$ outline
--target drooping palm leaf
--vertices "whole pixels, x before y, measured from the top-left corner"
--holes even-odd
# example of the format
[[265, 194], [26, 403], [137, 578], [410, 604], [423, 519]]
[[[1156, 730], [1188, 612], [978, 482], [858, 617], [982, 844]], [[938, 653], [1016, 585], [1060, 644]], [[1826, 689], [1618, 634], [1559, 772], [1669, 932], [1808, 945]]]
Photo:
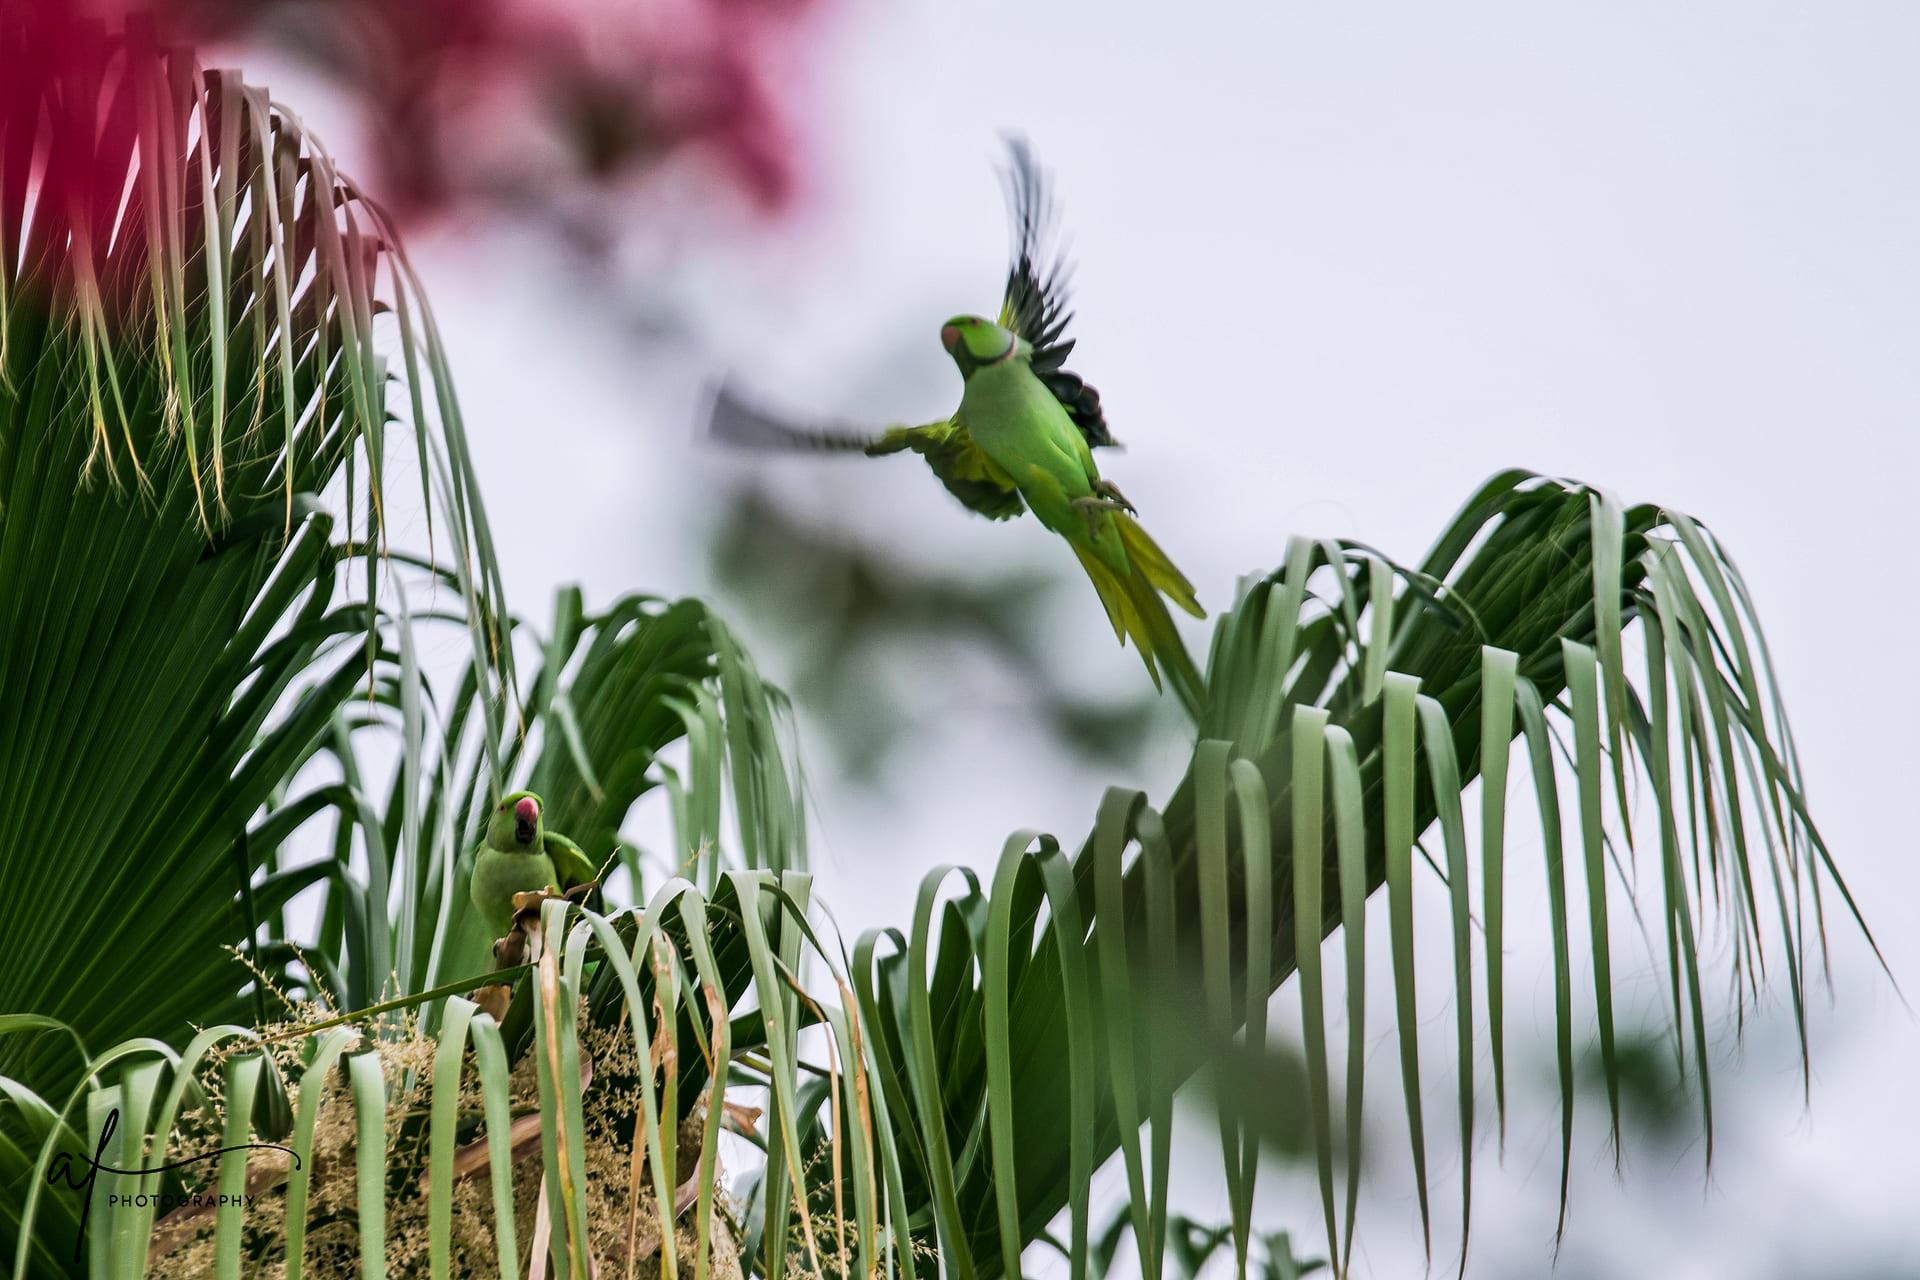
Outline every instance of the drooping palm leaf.
[[[343, 177], [295, 120], [231, 72], [210, 73], [136, 23], [124, 37], [29, 6], [9, 6], [0, 17], [0, 793], [0, 898], [8, 961], [0, 970], [0, 1009], [56, 1015], [95, 1046], [135, 1034], [171, 1036], [248, 1011], [238, 994], [250, 975], [221, 950], [248, 941], [261, 918], [247, 885], [277, 849], [245, 838], [248, 824], [298, 767], [360, 685], [394, 680], [405, 656], [379, 647], [382, 520], [387, 504], [426, 491], [487, 690], [497, 695], [512, 666], [491, 621], [502, 614], [499, 582], [454, 398], [431, 320], [383, 212]], [[41, 1042], [12, 1036], [0, 1044], [0, 1072], [33, 1081], [52, 1067]]]
[[[1607, 909], [1622, 893], [1607, 874], [1609, 843], [1634, 847], [1623, 819], [1603, 823], [1604, 801], [1643, 780], [1655, 795], [1659, 823], [1636, 834], [1660, 859], [1674, 1043], [1692, 1057], [1704, 1131], [1712, 1135], [1705, 990], [1695, 938], [1716, 916], [1732, 922], [1734, 975], [1751, 990], [1767, 953], [1782, 957], [1797, 1018], [1807, 949], [1823, 939], [1822, 879], [1863, 926], [1809, 817], [1751, 603], [1735, 567], [1701, 525], [1653, 506], [1624, 508], [1605, 493], [1517, 471], [1496, 476], [1465, 506], [1418, 569], [1399, 569], [1357, 545], [1296, 539], [1275, 574], [1246, 584], [1215, 632], [1202, 741], [1191, 772], [1159, 815], [1134, 794], [1115, 794], [1073, 867], [1079, 910], [1052, 909], [1037, 933], [1038, 893], [1003, 873], [989, 894], [972, 881], [944, 906], [937, 952], [930, 937], [939, 873], [929, 879], [913, 935], [864, 939], [854, 973], [893, 1114], [916, 1122], [903, 1141], [909, 1202], [933, 1223], [950, 1270], [985, 1277], [1019, 1269], [1015, 1252], [1065, 1207], [1081, 1218], [1087, 1168], [1124, 1152], [1144, 1270], [1157, 1275], [1165, 1218], [1165, 1133], [1172, 1091], [1238, 1033], [1276, 985], [1299, 975], [1329, 1248], [1344, 1258], [1353, 1233], [1354, 1173], [1337, 1195], [1328, 1104], [1332, 1073], [1317, 959], [1320, 939], [1345, 924], [1349, 1018], [1358, 1037], [1365, 984], [1358, 934], [1366, 895], [1386, 888], [1412, 1164], [1426, 1216], [1426, 1166], [1412, 960], [1414, 842], [1430, 831], [1444, 850], [1454, 963], [1449, 985], [1456, 1010], [1464, 1226], [1470, 1207], [1475, 1053], [1488, 1043], [1504, 1122], [1503, 894], [1506, 805], [1511, 747], [1526, 742], [1547, 856], [1563, 1118], [1563, 1213], [1571, 1137], [1573, 1014], [1568, 950], [1583, 939], [1593, 956], [1603, 1076], [1617, 1093]], [[1254, 1172], [1231, 1125], [1223, 1137], [1236, 1236], [1244, 1260]], [[1097, 975], [1101, 1029], [1076, 1033], [1074, 984], [1052, 955], [1078, 950]], [[1203, 991], [1207, 1016], [1173, 1036], [1143, 1011], [1166, 1005], [1167, 984]], [[1468, 846], [1461, 793], [1477, 775], [1491, 779], [1477, 859]], [[1358, 1133], [1364, 1089], [1357, 1038], [1348, 1044], [1348, 1133]], [[1578, 846], [1564, 848], [1559, 750], [1571, 761]], [[997, 979], [1007, 938], [980, 923], [1014, 911], [1012, 979]], [[1568, 916], [1567, 861], [1590, 906], [1585, 929]], [[1643, 636], [1647, 674], [1626, 671], [1621, 636]], [[1484, 987], [1469, 921], [1475, 912], [1486, 925]], [[1074, 1119], [1090, 1089], [1099, 1117], [1091, 1135]], [[1316, 849], [1314, 867], [1295, 866], [1295, 848]], [[981, 1132], [1018, 1134], [1012, 1145], [980, 1141]], [[1072, 1247], [1076, 1275], [1085, 1269], [1084, 1235]], [[1124, 848], [1137, 841], [1141, 854], [1122, 874]], [[1151, 1152], [1144, 1156], [1134, 1129], [1144, 1121]], [[1030, 859], [1024, 834], [1006, 856]]]

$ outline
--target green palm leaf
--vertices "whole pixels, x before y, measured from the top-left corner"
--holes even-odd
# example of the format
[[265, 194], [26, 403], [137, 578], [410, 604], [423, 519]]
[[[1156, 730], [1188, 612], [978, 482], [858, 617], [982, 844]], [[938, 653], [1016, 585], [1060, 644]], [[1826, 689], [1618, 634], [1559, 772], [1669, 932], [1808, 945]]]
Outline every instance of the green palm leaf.
[[[1160, 821], [1137, 795], [1112, 796], [1073, 870], [1082, 900], [1096, 907], [1085, 926], [1060, 912], [1020, 934], [1034, 957], [1001, 983], [978, 923], [1007, 908], [973, 885], [947, 905], [931, 974], [871, 934], [854, 966], [866, 1020], [879, 1025], [877, 1074], [902, 1096], [892, 1112], [919, 1121], [902, 1143], [910, 1205], [935, 1205], [948, 1266], [988, 1277], [1019, 1268], [1016, 1245], [1034, 1239], [1085, 1187], [1068, 1105], [1085, 1070], [1102, 1078], [1096, 1159], [1125, 1150], [1136, 1232], [1163, 1211], [1165, 1164], [1149, 1179], [1132, 1132], [1145, 1116], [1158, 1143], [1172, 1089], [1223, 1051], [1257, 1002], [1224, 1001], [1224, 956], [1255, 998], [1300, 972], [1329, 1256], [1349, 1256], [1355, 1204], [1350, 1170], [1341, 1242], [1325, 1095], [1330, 1069], [1316, 963], [1304, 953], [1345, 921], [1358, 931], [1360, 896], [1387, 887], [1412, 1164], [1426, 1213], [1422, 1064], [1415, 1036], [1411, 847], [1435, 825], [1447, 852], [1461, 1138], [1471, 1144], [1478, 1004], [1487, 1009], [1495, 1084], [1505, 1082], [1501, 944], [1505, 785], [1515, 731], [1527, 738], [1548, 861], [1563, 1118], [1563, 1213], [1571, 1151], [1573, 1019], [1557, 745], [1574, 775], [1604, 1076], [1617, 1096], [1607, 907], [1621, 891], [1608, 873], [1609, 847], [1634, 848], [1633, 834], [1603, 804], [1643, 780], [1656, 791], [1675, 1051], [1692, 1050], [1704, 1131], [1713, 1126], [1697, 931], [1723, 909], [1733, 917], [1735, 978], [1755, 983], [1767, 949], [1785, 957], [1796, 1013], [1801, 1004], [1799, 958], [1824, 937], [1821, 879], [1865, 928], [1808, 815], [1764, 651], [1739, 571], [1698, 523], [1652, 506], [1625, 508], [1587, 487], [1516, 471], [1494, 477], [1462, 510], [1418, 569], [1395, 566], [1360, 546], [1294, 540], [1280, 569], [1244, 588], [1214, 634], [1202, 744]], [[1070, 1036], [1072, 996], [1049, 952], [1081, 947], [1107, 992], [1154, 991], [1172, 980], [1214, 992], [1204, 1024], [1172, 1036], [1107, 997], [1095, 1006], [1119, 1024], [1087, 1038]], [[1238, 1256], [1245, 1259], [1249, 1228], [1242, 1204], [1251, 1176], [1229, 1115], [1224, 1135]], [[1493, 784], [1477, 859], [1470, 856], [1459, 796], [1481, 774]], [[967, 1141], [987, 1115], [1022, 1137], [1011, 1153], [985, 1159]], [[1480, 878], [1487, 927], [1484, 995], [1474, 985], [1471, 879]], [[1349, 1048], [1348, 1133], [1359, 1133], [1363, 1088], [1357, 1041]], [[1650, 666], [1643, 680], [1624, 670], [1622, 633], [1644, 635]], [[1265, 822], [1243, 814], [1233, 838], [1222, 807], [1227, 796], [1266, 807]], [[1347, 943], [1349, 1000], [1360, 1000], [1364, 955], [1355, 937]], [[928, 898], [908, 948], [934, 955]], [[1123, 848], [1132, 841], [1142, 853], [1116, 883]], [[1462, 1234], [1470, 1210], [1471, 1166], [1463, 1166]], [[1315, 850], [1313, 869], [1293, 865], [1302, 839]], [[1152, 940], [1169, 932], [1177, 943], [1171, 960]], [[1250, 886], [1271, 898], [1264, 911], [1245, 901]]]
[[[76, 26], [67, 59], [21, 44], [22, 28], [0, 23], [0, 65], [19, 71], [0, 100], [0, 711], [0, 878], [9, 960], [0, 973], [0, 1008], [55, 1015], [94, 1044], [242, 1015], [248, 971], [220, 951], [246, 942], [275, 907], [247, 891], [257, 870], [278, 870], [276, 841], [246, 839], [248, 825], [299, 767], [359, 685], [391, 679], [402, 657], [379, 644], [379, 546], [393, 471], [415, 461], [460, 585], [479, 666], [493, 691], [512, 669], [489, 620], [502, 615], [499, 581], [438, 340], [385, 214], [342, 177], [294, 119], [230, 73], [203, 73], [188, 51], [160, 48], [139, 25], [123, 38]], [[53, 1066], [41, 1042], [0, 1042], [0, 1072], [37, 1081]]]

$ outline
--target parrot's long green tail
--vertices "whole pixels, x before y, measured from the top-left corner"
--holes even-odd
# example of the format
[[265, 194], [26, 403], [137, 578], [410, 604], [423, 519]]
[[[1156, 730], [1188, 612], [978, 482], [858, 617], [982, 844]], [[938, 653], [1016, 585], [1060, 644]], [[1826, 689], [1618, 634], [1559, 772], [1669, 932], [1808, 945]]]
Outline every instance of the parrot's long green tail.
[[1098, 593], [1116, 633], [1123, 643], [1131, 637], [1156, 685], [1163, 688], [1159, 666], [1164, 665], [1176, 694], [1197, 721], [1205, 704], [1205, 682], [1174, 626], [1161, 594], [1194, 616], [1205, 618], [1192, 585], [1139, 524], [1128, 515], [1116, 512], [1110, 515], [1124, 551], [1124, 572], [1108, 564], [1093, 547], [1073, 538], [1068, 539]]

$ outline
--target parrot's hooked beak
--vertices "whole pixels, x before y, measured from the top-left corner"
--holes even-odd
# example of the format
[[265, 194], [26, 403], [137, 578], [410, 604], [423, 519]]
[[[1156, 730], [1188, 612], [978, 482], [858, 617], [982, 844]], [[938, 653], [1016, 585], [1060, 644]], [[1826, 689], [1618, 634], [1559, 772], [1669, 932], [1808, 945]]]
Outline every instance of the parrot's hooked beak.
[[536, 827], [540, 817], [540, 807], [537, 800], [530, 796], [519, 800], [515, 807], [515, 840], [521, 844], [530, 844], [534, 838]]
[[942, 327], [940, 334], [942, 345], [950, 355], [954, 353], [960, 341], [960, 331], [957, 325], [948, 324]]

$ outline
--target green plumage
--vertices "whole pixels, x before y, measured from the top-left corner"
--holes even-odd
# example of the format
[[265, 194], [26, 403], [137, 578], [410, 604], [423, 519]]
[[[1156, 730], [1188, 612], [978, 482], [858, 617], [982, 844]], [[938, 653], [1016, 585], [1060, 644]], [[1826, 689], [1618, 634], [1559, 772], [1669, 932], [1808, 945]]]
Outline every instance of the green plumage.
[[[1157, 686], [1163, 665], [1185, 703], [1197, 710], [1204, 697], [1203, 683], [1173, 625], [1162, 594], [1196, 617], [1204, 617], [1191, 584], [1131, 516], [1129, 505], [1100, 475], [1088, 442], [1058, 398], [1032, 368], [1029, 344], [1009, 331], [974, 317], [959, 317], [946, 330], [958, 330], [956, 358], [966, 383], [956, 423], [963, 424], [978, 451], [1009, 483], [1044, 526], [1067, 540], [1095, 587], [1118, 638], [1133, 641]], [[989, 351], [1002, 344], [1005, 352], [982, 363], [973, 357], [974, 350]]]
[[1099, 472], [1092, 449], [1114, 445], [1097, 392], [1062, 365], [1075, 343], [1064, 336], [1070, 314], [1065, 309], [1064, 267], [1041, 252], [1052, 218], [1044, 184], [1023, 141], [1014, 140], [1009, 178], [1017, 243], [997, 323], [978, 316], [957, 316], [941, 328], [941, 339], [965, 380], [960, 406], [952, 417], [926, 425], [891, 427], [876, 438], [845, 428], [797, 430], [744, 404], [723, 387], [714, 403], [710, 429], [717, 438], [750, 445], [863, 450], [872, 457], [904, 451], [919, 453], [947, 489], [966, 507], [993, 520], [1010, 519], [1030, 507], [1043, 526], [1067, 540], [1092, 582], [1121, 643], [1132, 639], [1157, 686], [1164, 671], [1189, 710], [1197, 714], [1205, 700], [1204, 683], [1166, 609], [1167, 599], [1196, 617], [1205, 617], [1191, 584], [1133, 518], [1133, 507]]
[[544, 804], [536, 793], [522, 791], [504, 798], [490, 817], [483, 842], [475, 853], [469, 896], [495, 938], [505, 936], [512, 926], [514, 895], [547, 889], [563, 891], [595, 880], [595, 869], [577, 844], [566, 837], [544, 829]]

